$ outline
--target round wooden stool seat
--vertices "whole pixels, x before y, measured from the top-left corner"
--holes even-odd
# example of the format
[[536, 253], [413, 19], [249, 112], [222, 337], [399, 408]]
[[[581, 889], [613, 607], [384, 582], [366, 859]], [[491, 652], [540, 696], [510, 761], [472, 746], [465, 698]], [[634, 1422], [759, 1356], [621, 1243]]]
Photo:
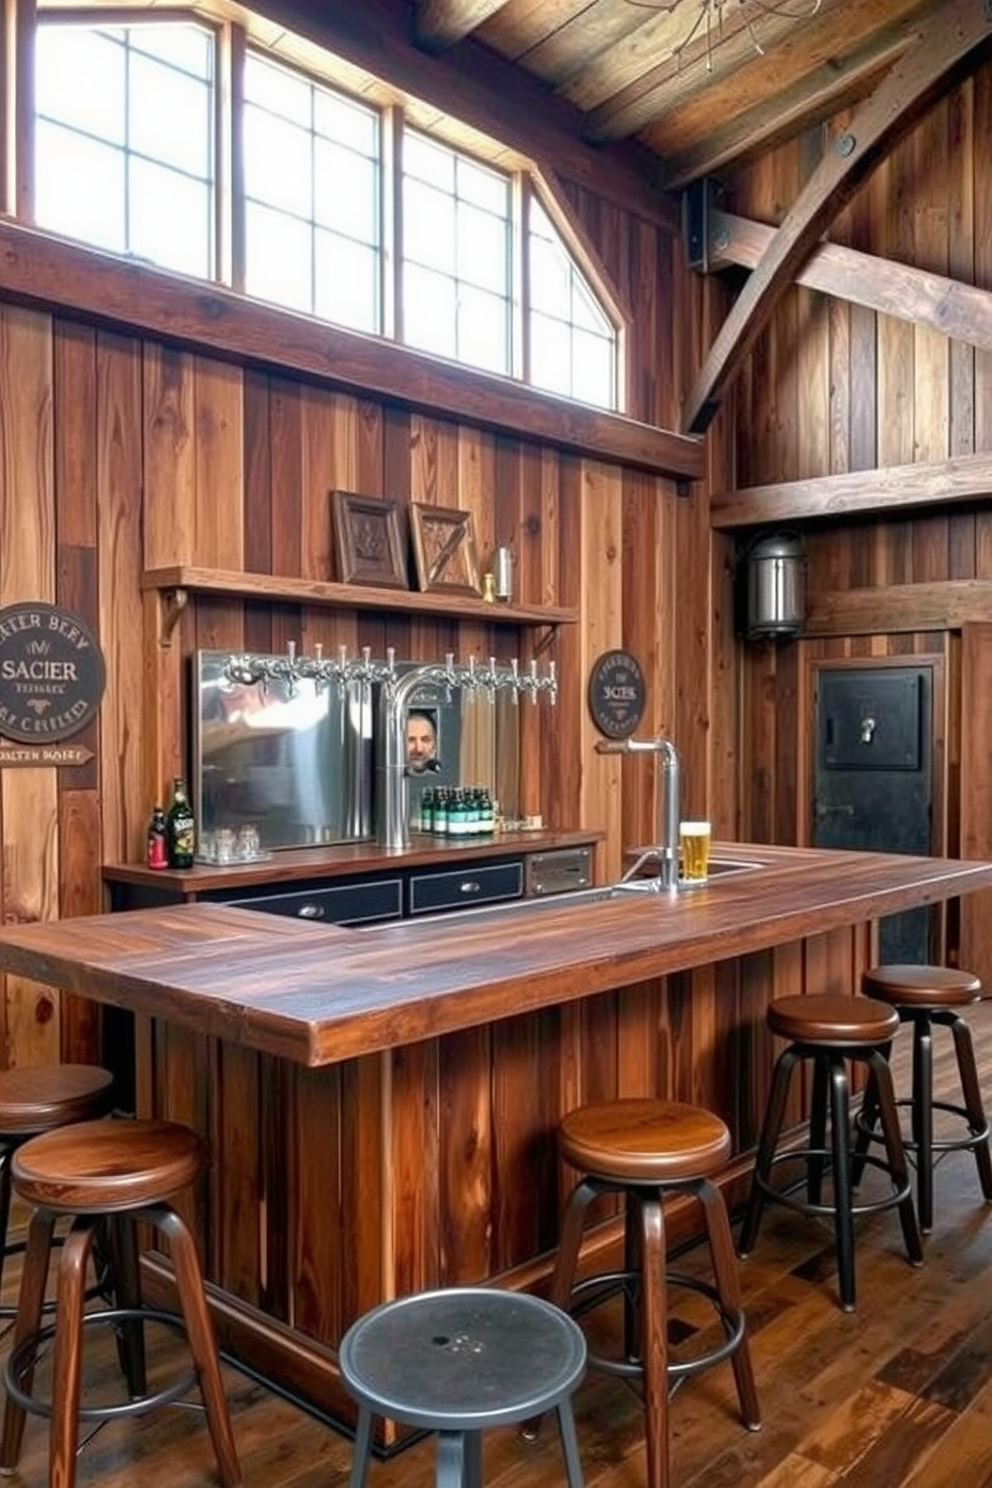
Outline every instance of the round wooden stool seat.
[[[564, 1206], [550, 1297], [556, 1306], [582, 1316], [619, 1295], [623, 1301], [622, 1338], [611, 1353], [588, 1353], [589, 1368], [640, 1382], [643, 1391], [647, 1454], [647, 1488], [667, 1488], [669, 1399], [686, 1380], [728, 1359], [732, 1365], [743, 1422], [749, 1430], [760, 1427], [760, 1415], [725, 1197], [713, 1177], [731, 1155], [731, 1133], [718, 1115], [698, 1106], [650, 1098], [626, 1098], [580, 1106], [565, 1115], [559, 1125], [559, 1153], [581, 1175]], [[712, 1270], [712, 1282], [668, 1267], [665, 1227], [665, 1202], [676, 1195], [695, 1202], [704, 1222]], [[595, 1200], [612, 1195], [623, 1197], [623, 1251], [618, 1268], [578, 1275], [585, 1221]], [[711, 1304], [716, 1325], [713, 1331], [694, 1328], [686, 1347], [670, 1347], [668, 1332], [668, 1290], [690, 1290]]]
[[[934, 1213], [934, 1169], [948, 1153], [965, 1150], [974, 1152], [984, 1200], [992, 1203], [992, 1135], [984, 1107], [971, 1030], [960, 1010], [982, 1000], [982, 980], [972, 972], [940, 966], [891, 964], [871, 967], [862, 974], [862, 992], [889, 1005], [900, 1022], [913, 1025], [912, 1094], [898, 1100], [897, 1105], [910, 1111], [910, 1132], [903, 1136], [904, 1145], [915, 1160], [917, 1209], [921, 1230], [932, 1230]], [[933, 1087], [933, 1041], [935, 1027], [951, 1030], [961, 1089], [960, 1100], [936, 1099]], [[873, 1089], [869, 1087], [858, 1122], [857, 1152], [859, 1161], [867, 1154], [869, 1142], [878, 1140], [876, 1125], [879, 1115]], [[945, 1113], [935, 1132], [934, 1113]]]
[[108, 1071], [96, 1066], [69, 1064], [50, 1066], [29, 1066], [0, 1072], [0, 1142], [14, 1138], [20, 1139], [71, 1123], [88, 1120], [103, 1114], [109, 1107], [114, 1076]]
[[586, 1105], [566, 1114], [559, 1128], [560, 1155], [581, 1172], [624, 1182], [656, 1184], [706, 1176], [718, 1170], [730, 1155], [732, 1141], [727, 1126], [717, 1115], [697, 1106], [645, 1098], [633, 1098]]
[[774, 1000], [768, 1007], [767, 1024], [772, 1032], [793, 1042], [872, 1046], [887, 1043], [895, 1036], [899, 1026], [898, 1014], [889, 1006], [866, 997], [850, 997], [840, 994], [816, 994], [807, 996], [796, 995]]
[[157, 1120], [105, 1120], [75, 1124], [36, 1136], [14, 1155], [12, 1170], [16, 1189], [29, 1203], [64, 1213], [114, 1213], [165, 1201], [191, 1184], [202, 1164], [202, 1147], [198, 1135], [185, 1125]]
[[862, 991], [865, 996], [881, 999], [894, 1006], [958, 1007], [978, 1003], [982, 998], [982, 984], [980, 978], [971, 972], [932, 965], [883, 965], [868, 969], [862, 976]]

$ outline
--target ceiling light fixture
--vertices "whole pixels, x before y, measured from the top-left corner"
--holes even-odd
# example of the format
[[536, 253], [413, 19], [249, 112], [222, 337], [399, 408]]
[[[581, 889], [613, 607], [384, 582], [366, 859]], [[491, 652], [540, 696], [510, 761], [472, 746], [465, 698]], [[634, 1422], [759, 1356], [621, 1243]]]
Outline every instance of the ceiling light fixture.
[[[722, 33], [725, 17], [732, 9], [742, 12], [744, 25], [756, 52], [763, 57], [766, 53], [754, 23], [762, 16], [768, 16], [806, 20], [814, 17], [821, 8], [822, 0], [690, 0], [698, 6], [698, 13], [688, 32], [676, 43], [671, 46], [671, 54], [680, 64], [683, 53], [701, 33], [705, 31], [705, 56], [707, 72], [712, 70], [712, 49]], [[674, 13], [685, 5], [688, 10], [689, 0], [626, 0], [633, 6], [658, 12]]]

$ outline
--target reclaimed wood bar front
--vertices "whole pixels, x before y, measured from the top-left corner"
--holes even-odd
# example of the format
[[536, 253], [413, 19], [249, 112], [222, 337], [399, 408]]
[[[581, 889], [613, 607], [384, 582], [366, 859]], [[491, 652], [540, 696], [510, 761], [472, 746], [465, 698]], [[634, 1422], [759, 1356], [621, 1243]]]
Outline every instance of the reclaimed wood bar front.
[[[437, 1285], [497, 1280], [508, 1286], [538, 1286], [547, 1273], [562, 1195], [571, 1182], [555, 1156], [559, 1115], [583, 1100], [652, 1093], [704, 1103], [728, 1120], [736, 1147], [725, 1177], [734, 1198], [748, 1170], [774, 1053], [763, 1016], [770, 997], [796, 991], [853, 991], [873, 948], [873, 924], [880, 916], [992, 886], [992, 863], [822, 850], [721, 845], [718, 857], [761, 864], [673, 897], [644, 893], [601, 902], [550, 900], [362, 931], [304, 923], [228, 906], [194, 904], [6, 928], [0, 934], [0, 969], [134, 1012], [139, 1017], [139, 1108], [187, 1121], [208, 1137], [213, 1160], [196, 1215], [223, 1344], [258, 1372], [319, 1411], [348, 1418], [334, 1349], [350, 1321], [383, 1298]], [[164, 1258], [148, 1259], [149, 1294], [167, 1294], [170, 1276]], [[598, 1243], [612, 1244], [617, 1226], [605, 1224]]]

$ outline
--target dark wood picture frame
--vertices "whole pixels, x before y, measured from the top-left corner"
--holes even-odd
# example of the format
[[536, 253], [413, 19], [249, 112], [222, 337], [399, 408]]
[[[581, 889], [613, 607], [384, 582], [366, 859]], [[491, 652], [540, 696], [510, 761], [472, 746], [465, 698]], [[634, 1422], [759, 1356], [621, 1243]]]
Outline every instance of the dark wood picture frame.
[[473, 513], [456, 509], [438, 507], [427, 503], [412, 502], [409, 509], [410, 525], [418, 584], [421, 590], [480, 597], [481, 593], [478, 556]]
[[336, 490], [331, 492], [338, 576], [345, 583], [407, 590], [410, 588], [399, 502], [388, 498], [367, 497]]

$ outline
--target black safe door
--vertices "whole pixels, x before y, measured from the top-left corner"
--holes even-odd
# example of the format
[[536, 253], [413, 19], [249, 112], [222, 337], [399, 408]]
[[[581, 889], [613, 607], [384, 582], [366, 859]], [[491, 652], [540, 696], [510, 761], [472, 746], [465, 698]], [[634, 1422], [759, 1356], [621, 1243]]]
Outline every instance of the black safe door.
[[[932, 851], [932, 667], [924, 666], [819, 668], [816, 674], [816, 751], [814, 793], [814, 845], [926, 855]], [[924, 908], [885, 918], [879, 926], [879, 953], [882, 963], [925, 963], [931, 960], [931, 913]]]

